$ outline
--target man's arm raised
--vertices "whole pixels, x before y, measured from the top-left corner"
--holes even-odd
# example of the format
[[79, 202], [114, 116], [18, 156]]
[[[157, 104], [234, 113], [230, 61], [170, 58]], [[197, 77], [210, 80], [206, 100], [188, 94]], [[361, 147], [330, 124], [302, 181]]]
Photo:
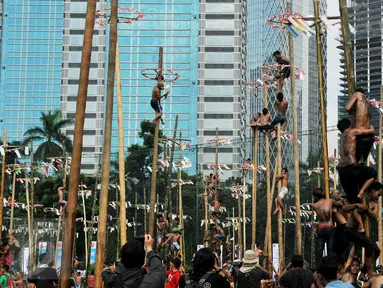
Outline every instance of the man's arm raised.
[[345, 107], [345, 110], [349, 112], [355, 104], [357, 100], [357, 95], [358, 94], [354, 93], [349, 101]]

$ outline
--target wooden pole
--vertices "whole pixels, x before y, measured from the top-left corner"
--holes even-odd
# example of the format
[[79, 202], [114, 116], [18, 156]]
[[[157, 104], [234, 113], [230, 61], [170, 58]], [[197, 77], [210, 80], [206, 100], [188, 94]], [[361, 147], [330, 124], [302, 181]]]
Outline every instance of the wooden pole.
[[255, 249], [256, 243], [256, 228], [257, 198], [257, 177], [258, 157], [258, 131], [256, 127], [253, 129], [254, 137], [254, 145], [253, 152], [254, 150], [253, 161], [253, 166], [254, 164], [253, 173], [252, 202], [252, 244], [251, 249]]
[[232, 257], [233, 257], [232, 259], [234, 262], [235, 258], [235, 245], [236, 247], [235, 242], [235, 224], [234, 220], [235, 216], [235, 209], [233, 206], [232, 210], [233, 224], [233, 231], [232, 229], [233, 237], [233, 246]]
[[[267, 202], [267, 219], [266, 224], [265, 243], [264, 247], [267, 247], [268, 264], [270, 276], [272, 272], [272, 268], [269, 264], [273, 259], [272, 246], [272, 236], [271, 238], [272, 230], [272, 223], [271, 219], [272, 215], [273, 191], [270, 186], [270, 179], [271, 175], [270, 164], [270, 149], [269, 136], [265, 133], [265, 152], [266, 172]], [[267, 87], [268, 86], [264, 85], [264, 107], [268, 109], [268, 92]], [[263, 70], [263, 74], [266, 72], [265, 67]], [[275, 174], [275, 169], [274, 172]]]
[[[343, 42], [346, 67], [346, 71], [348, 87], [349, 99], [355, 91], [355, 75], [353, 59], [352, 54], [353, 56], [353, 46], [351, 41], [350, 32], [349, 21], [349, 17], [347, 7], [347, 0], [339, 0], [340, 13], [341, 19], [341, 25]], [[352, 115], [353, 121], [353, 125], [355, 120], [354, 113]]]
[[[14, 210], [15, 193], [16, 187], [16, 173], [15, 169], [13, 173], [12, 188], [12, 192], [11, 209], [10, 223], [9, 234], [12, 235], [13, 235], [13, 228]], [[14, 164], [16, 164], [16, 160], [15, 159]]]
[[[5, 180], [6, 160], [6, 152], [7, 144], [6, 140], [7, 136], [7, 130], [4, 130], [3, 133], [3, 143], [4, 155], [2, 158], [2, 169], [1, 176], [2, 176], [1, 180], [0, 199], [0, 232], [1, 230], [2, 232], [3, 220], [3, 202], [4, 196]], [[0, 233], [1, 236], [1, 232]]]
[[[382, 183], [382, 134], [382, 130], [383, 118], [381, 113], [379, 113], [379, 141], [378, 162], [378, 181]], [[382, 197], [379, 197], [379, 208], [378, 208], [380, 212], [378, 220], [378, 231], [379, 247], [383, 247], [383, 229], [382, 208]], [[383, 85], [381, 86], [380, 97], [380, 107], [382, 107], [383, 97]], [[383, 253], [381, 253], [380, 258], [380, 264], [383, 264]]]
[[337, 151], [338, 150], [334, 149], [334, 156], [333, 171], [334, 177], [333, 175], [334, 180], [333, 178], [333, 183], [334, 191], [336, 190], [337, 186], [337, 164], [336, 159], [337, 155]]
[[28, 237], [29, 257], [29, 267], [32, 267], [34, 263], [33, 264], [33, 260], [34, 262], [32, 249], [33, 241], [33, 235], [31, 219], [31, 215], [30, 211], [31, 207], [30, 207], [29, 188], [29, 184], [30, 178], [28, 178], [27, 173], [26, 164], [25, 167], [25, 175], [26, 179], [25, 183], [26, 195], [27, 207], [28, 227]]
[[[178, 170], [178, 184], [179, 210], [179, 215], [180, 221], [179, 221], [181, 228], [184, 228], [183, 212], [182, 193], [182, 165], [183, 164], [179, 163]], [[180, 240], [181, 254], [182, 252], [181, 259], [185, 264], [184, 260], [185, 258], [184, 251], [184, 233], [182, 233], [182, 236]], [[179, 162], [181, 162], [182, 158], [182, 149], [180, 149], [180, 158]], [[180, 139], [182, 139], [182, 132], [180, 132]]]
[[242, 198], [243, 204], [243, 225], [243, 253], [245, 253], [246, 249], [246, 187], [246, 170], [243, 170], [243, 194]]
[[86, 209], [85, 202], [84, 191], [81, 191], [82, 202], [83, 206], [84, 223], [84, 227], [85, 243], [85, 256], [86, 254], [85, 266], [86, 272], [88, 268], [88, 233], [87, 224]]
[[117, 32], [118, 0], [111, 0], [110, 36], [109, 43], [108, 76], [107, 92], [105, 113], [104, 136], [102, 164], [101, 186], [99, 212], [99, 218], [97, 234], [97, 245], [95, 269], [95, 287], [102, 287], [102, 278], [101, 276], [103, 268], [104, 258], [106, 247], [107, 212], [109, 191], [110, 164], [111, 146], [112, 126], [113, 110], [114, 90], [115, 78], [116, 56]]
[[204, 195], [204, 217], [205, 221], [204, 230], [205, 228], [204, 239], [205, 239], [204, 244], [205, 247], [208, 247], [209, 244], [207, 238], [208, 240], [208, 227], [209, 223], [208, 214], [208, 183], [206, 180]]
[[[329, 166], [328, 153], [327, 130], [327, 122], [326, 103], [324, 87], [323, 69], [321, 34], [321, 22], [319, 14], [319, 0], [314, 0], [314, 11], [316, 19], [315, 21], [316, 35], [317, 57], [318, 79], [318, 85], [320, 102], [321, 120], [322, 143], [323, 157], [324, 168], [323, 172], [324, 176], [324, 190], [326, 199], [330, 199], [329, 178]], [[297, 171], [294, 172], [297, 174]], [[294, 77], [290, 78], [293, 79]]]
[[[283, 222], [283, 216], [284, 216], [280, 208], [280, 212], [278, 214], [278, 232], [279, 254], [279, 267], [284, 267], [284, 243]], [[279, 123], [277, 126], [277, 175], [280, 175], [282, 170], [282, 153], [281, 132], [281, 126]], [[281, 181], [278, 181], [278, 192], [281, 191]]]
[[173, 227], [172, 226], [173, 219], [172, 218], [172, 198], [171, 183], [172, 167], [174, 156], [175, 144], [175, 140], [177, 135], [178, 121], [178, 115], [176, 115], [175, 125], [173, 133], [173, 137], [170, 155], [169, 167], [167, 171], [166, 193], [165, 198], [165, 217], [167, 217], [169, 222], [169, 228]]
[[117, 38], [116, 49], [116, 86], [117, 100], [118, 122], [118, 141], [119, 151], [118, 155], [119, 167], [119, 175], [120, 197], [120, 218], [119, 216], [120, 224], [120, 243], [121, 247], [127, 242], [126, 217], [126, 198], [125, 175], [125, 170], [124, 147], [124, 130], [123, 109], [122, 92], [121, 69], [120, 53], [119, 48], [118, 40]]
[[215, 175], [216, 179], [215, 188], [215, 200], [218, 200], [218, 187], [217, 189], [218, 183], [218, 175], [219, 177], [218, 170], [218, 128], [216, 128], [216, 144], [215, 161]]
[[242, 244], [242, 227], [241, 222], [240, 224], [242, 218], [241, 201], [241, 194], [239, 190], [238, 191], [238, 224], [239, 222], [238, 229], [238, 243], [239, 259], [243, 259], [242, 258], [241, 256], [243, 255], [242, 252], [243, 247]]
[[[61, 263], [60, 284], [60, 288], [70, 288], [70, 279], [72, 271], [72, 252], [74, 240], [74, 230], [76, 209], [77, 207], [78, 187], [80, 180], [80, 169], [82, 152], [83, 134], [88, 85], [89, 79], [90, 64], [92, 49], [92, 44], [96, 7], [96, 0], [88, 0], [87, 5], [85, 28], [82, 55], [77, 100], [75, 126], [71, 167], [70, 180], [70, 186], [68, 194], [67, 208], [66, 215], [67, 219], [65, 227], [62, 264]], [[101, 287], [101, 281], [100, 284], [96, 287]]]
[[[159, 125], [160, 119], [158, 119], [155, 125], [154, 147], [153, 150], [152, 172], [151, 187], [150, 206], [149, 223], [149, 234], [154, 237], [155, 229], [156, 225], [155, 220], [155, 207], [156, 195], [157, 165], [158, 157]], [[158, 72], [158, 83], [162, 81], [162, 76], [163, 54], [163, 47], [159, 48]]]
[[[301, 248], [302, 238], [302, 232], [300, 210], [300, 194], [299, 171], [299, 154], [298, 131], [297, 106], [296, 94], [296, 90], [294, 72], [295, 67], [294, 60], [294, 44], [293, 37], [291, 33], [289, 33], [289, 48], [290, 68], [293, 72], [290, 78], [291, 84], [291, 92], [292, 112], [291, 110], [293, 121], [293, 136], [294, 140], [293, 145], [294, 149], [294, 162], [295, 194], [296, 222], [296, 251], [298, 255], [302, 254]], [[288, 0], [287, 3], [288, 7], [288, 11], [291, 11], [291, 0]], [[328, 157], [327, 153], [325, 157]]]
[[[55, 252], [55, 256], [54, 267], [56, 268], [57, 265], [58, 249], [60, 238], [62, 222], [63, 205], [60, 208], [60, 214], [58, 220], [57, 236], [56, 241]], [[66, 157], [64, 163], [63, 180], [63, 184], [64, 190], [66, 187], [67, 169], [67, 159]]]

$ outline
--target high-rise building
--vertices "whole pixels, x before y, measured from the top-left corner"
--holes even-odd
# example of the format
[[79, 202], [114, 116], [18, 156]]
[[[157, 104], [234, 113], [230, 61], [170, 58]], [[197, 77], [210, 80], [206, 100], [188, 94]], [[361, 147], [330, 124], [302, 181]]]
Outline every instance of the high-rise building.
[[[239, 174], [235, 172], [241, 160], [247, 156], [245, 149], [246, 108], [247, 46], [247, 1], [234, 0], [230, 1], [220, 0], [201, 0], [199, 4], [200, 10], [199, 33], [198, 85], [198, 143], [205, 143], [216, 137], [216, 127], [219, 131], [219, 137], [230, 138], [233, 145], [223, 146], [218, 149], [220, 164], [225, 164], [234, 170], [225, 173], [225, 177]], [[207, 170], [207, 165], [215, 163], [215, 145], [205, 147], [198, 152], [198, 163], [202, 164], [203, 170]]]
[[[296, 89], [298, 128], [299, 139], [301, 143], [299, 149], [299, 160], [305, 162], [310, 153], [319, 152], [320, 142], [320, 126], [317, 63], [315, 37], [298, 32], [299, 36], [294, 39], [295, 65], [305, 70], [305, 79], [296, 81]], [[278, 50], [289, 59], [289, 32], [271, 28], [266, 21], [272, 17], [287, 11], [287, 1], [271, 1], [251, 0], [249, 4], [249, 19], [248, 23], [249, 53], [249, 65], [248, 69], [249, 81], [255, 81], [263, 78], [262, 66], [274, 64], [273, 52]], [[255, 97], [251, 91], [248, 99], [249, 113], [249, 118], [254, 114], [261, 111], [264, 106], [263, 95], [263, 89], [257, 89]], [[313, 7], [310, 1], [293, 1], [293, 12], [298, 12], [304, 16], [313, 15]], [[292, 167], [293, 151], [291, 142], [286, 141], [282, 143], [283, 166]], [[276, 98], [277, 89], [271, 87], [268, 91], [268, 108], [273, 116], [276, 112], [273, 104]], [[265, 153], [263, 136], [260, 140], [259, 164], [264, 164]], [[291, 93], [290, 80], [284, 84], [284, 94], [287, 100], [291, 102]], [[291, 109], [288, 114], [287, 133], [293, 134]], [[274, 143], [270, 145], [271, 163], [274, 163], [276, 155], [276, 148]], [[326, 43], [324, 35], [321, 43], [324, 43], [323, 52], [323, 59], [324, 71], [326, 71]], [[326, 1], [320, 1], [320, 14], [324, 15], [326, 11]], [[251, 143], [247, 150], [252, 151]], [[248, 138], [252, 133], [249, 128]], [[290, 102], [290, 110], [292, 105]]]
[[[350, 23], [355, 28], [355, 33], [352, 37], [353, 49], [353, 57], [352, 62], [354, 66], [356, 78], [356, 87], [364, 89], [369, 99], [380, 99], [380, 88], [382, 84], [383, 66], [382, 52], [383, 46], [383, 30], [382, 26], [383, 20], [383, 5], [381, 1], [375, 0], [356, 0], [348, 2], [348, 13], [351, 18]], [[342, 57], [341, 61], [342, 75], [341, 79], [343, 88], [338, 98], [338, 115], [339, 119], [349, 117], [348, 113], [343, 110], [348, 100], [348, 92], [343, 45], [338, 46]], [[378, 128], [378, 117], [379, 113], [373, 113], [372, 125]]]
[[10, 141], [23, 139], [23, 134], [27, 129], [40, 124], [41, 113], [50, 110], [59, 109], [60, 105], [61, 85], [64, 9], [63, 1], [41, 1], [13, 0], [11, 1], [1, 1], [2, 16], [1, 43], [0, 101], [0, 130], [6, 129]]
[[[1, 106], [0, 110], [1, 128], [7, 129], [9, 140], [21, 140], [26, 129], [40, 124], [40, 113], [60, 108], [64, 118], [74, 118], [75, 114], [87, 1], [83, 0], [48, 1], [28, 0], [0, 1], [0, 7], [3, 17], [1, 35], [2, 44], [1, 49], [0, 99]], [[181, 74], [181, 79], [171, 86], [169, 99], [163, 102], [165, 126], [161, 127], [166, 135], [171, 135], [175, 124], [175, 116], [179, 115], [178, 131], [182, 133], [183, 138], [190, 139], [192, 144], [196, 144], [197, 122], [198, 52], [198, 3], [165, 0], [161, 2], [155, 1], [141, 0], [137, 1], [119, 1], [119, 16], [136, 17], [136, 13], [123, 11], [123, 8], [134, 8], [145, 14], [144, 18], [129, 24], [118, 23], [119, 41], [121, 60], [125, 141], [126, 146], [142, 141], [138, 136], [141, 120], [150, 120], [155, 116], [150, 104], [152, 89], [155, 83], [141, 75], [141, 69], [158, 67], [158, 47], [164, 47], [163, 67]], [[108, 25], [104, 26], [95, 24], [84, 133], [82, 171], [86, 173], [97, 169], [99, 156], [102, 150], [104, 119], [104, 98], [106, 94], [106, 83], [108, 51]], [[117, 152], [117, 121], [114, 117], [113, 127], [112, 152]], [[102, 11], [110, 7], [109, 0], [99, 0], [96, 8]], [[69, 135], [74, 135], [74, 127], [69, 127], [64, 131]], [[195, 159], [194, 151], [189, 157]]]

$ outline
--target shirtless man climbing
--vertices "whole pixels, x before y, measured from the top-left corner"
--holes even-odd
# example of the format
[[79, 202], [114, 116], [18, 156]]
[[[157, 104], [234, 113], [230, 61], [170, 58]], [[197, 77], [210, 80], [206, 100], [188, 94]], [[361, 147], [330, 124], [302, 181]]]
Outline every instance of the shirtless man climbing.
[[[279, 75], [274, 78], [277, 80], [278, 80], [278, 91], [281, 92], [283, 88], [284, 81], [290, 77], [291, 73], [290, 64], [290, 60], [286, 57], [282, 56], [280, 51], [275, 51], [273, 54], [274, 57], [277, 64], [281, 65], [281, 67], [279, 69]], [[288, 66], [281, 69], [283, 65]]]
[[325, 242], [327, 245], [327, 255], [332, 255], [333, 221], [332, 209], [333, 207], [333, 201], [330, 199], [325, 199], [324, 191], [320, 188], [315, 188], [313, 191], [314, 200], [314, 204], [312, 204], [313, 210], [315, 211], [319, 221], [317, 228], [316, 237], [316, 248], [315, 252], [316, 259], [316, 263], [319, 263], [323, 256], [323, 251], [325, 247]]
[[[338, 172], [343, 188], [347, 195], [348, 200], [351, 204], [360, 203], [359, 195], [364, 193], [375, 180], [377, 176], [376, 172], [373, 168], [362, 165], [358, 165], [355, 157], [356, 145], [356, 137], [360, 135], [368, 135], [375, 132], [371, 125], [370, 129], [358, 128], [351, 128], [351, 122], [347, 119], [343, 119], [338, 122], [338, 128], [341, 133], [340, 140], [340, 159]], [[353, 213], [354, 217], [359, 224], [358, 231], [362, 233], [364, 232], [363, 222], [360, 214], [358, 212], [358, 208], [351, 212]], [[359, 191], [357, 187], [361, 187]]]
[[[345, 237], [347, 237], [349, 241], [355, 244], [365, 248], [365, 263], [368, 276], [371, 277], [376, 276], [376, 272], [374, 272], [374, 262], [378, 258], [380, 254], [380, 250], [376, 243], [366, 236], [365, 233], [361, 233], [357, 231], [359, 224], [355, 219], [352, 213], [351, 216], [348, 218], [345, 230]], [[354, 204], [349, 204], [342, 209], [347, 212], [357, 209], [359, 209], [368, 215], [371, 219], [377, 220], [380, 214], [378, 203], [378, 198], [382, 196], [383, 190], [383, 186], [380, 182], [375, 182], [370, 186], [369, 196], [369, 200], [368, 207], [362, 204], [358, 203]]]
[[165, 90], [165, 86], [164, 82], [160, 81], [157, 85], [153, 87], [152, 94], [152, 98], [150, 104], [153, 109], [156, 113], [156, 115], [152, 121], [153, 125], [154, 123], [155, 125], [160, 118], [162, 124], [164, 125], [164, 121], [162, 118], [163, 110], [160, 102], [162, 98], [166, 99], [169, 93], [169, 91], [165, 93], [165, 94], [161, 96], [161, 91]]
[[275, 200], [276, 208], [276, 209], [273, 214], [273, 215], [277, 215], [279, 212], [280, 209], [283, 214], [287, 214], [286, 213], [285, 207], [283, 202], [283, 198], [287, 195], [288, 191], [287, 184], [288, 186], [288, 172], [287, 168], [283, 168], [280, 176], [276, 176], [276, 182], [281, 181], [281, 189], [278, 195]]
[[[372, 110], [372, 106], [365, 95], [363, 89], [357, 89], [346, 106], [345, 110], [351, 113], [355, 112], [355, 116], [352, 116], [352, 127], [359, 129], [370, 129], [371, 125]], [[366, 135], [361, 135], [357, 137], [356, 142], [356, 146], [355, 157], [357, 163], [365, 163], [367, 159], [374, 141], [374, 132]], [[358, 198], [363, 199], [364, 191], [360, 191]]]

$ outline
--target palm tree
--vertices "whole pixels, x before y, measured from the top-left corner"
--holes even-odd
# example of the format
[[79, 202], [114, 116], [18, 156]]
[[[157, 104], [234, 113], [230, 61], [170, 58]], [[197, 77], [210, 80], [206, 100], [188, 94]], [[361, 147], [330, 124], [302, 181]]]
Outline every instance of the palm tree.
[[70, 153], [72, 150], [72, 142], [70, 138], [62, 132], [62, 129], [71, 125], [73, 125], [74, 121], [73, 119], [62, 119], [60, 110], [56, 110], [52, 111], [48, 111], [47, 113], [42, 112], [40, 118], [42, 126], [37, 126], [27, 130], [23, 135], [28, 137], [24, 140], [24, 144], [27, 144], [31, 142], [38, 142], [40, 143], [35, 153], [36, 158], [41, 159], [45, 159], [48, 157], [54, 157], [63, 156], [66, 152]]

